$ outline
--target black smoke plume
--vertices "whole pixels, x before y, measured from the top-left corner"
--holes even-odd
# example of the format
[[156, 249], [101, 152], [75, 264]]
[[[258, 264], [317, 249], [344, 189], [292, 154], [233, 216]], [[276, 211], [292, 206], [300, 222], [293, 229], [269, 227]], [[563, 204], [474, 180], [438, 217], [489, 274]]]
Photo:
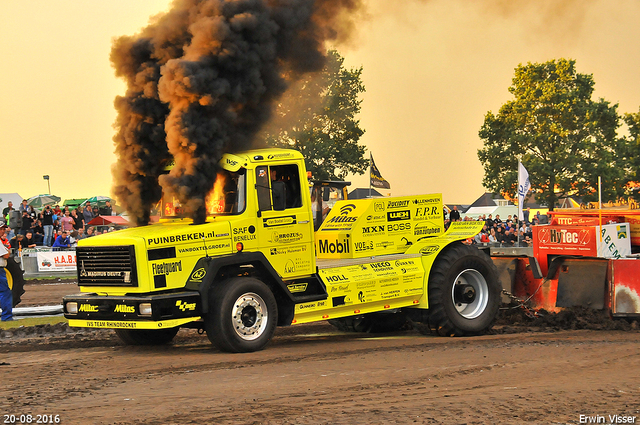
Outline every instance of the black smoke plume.
[[[117, 74], [127, 82], [127, 93], [115, 101], [118, 117], [115, 125], [117, 132], [114, 138], [118, 160], [114, 167], [114, 194], [139, 225], [148, 223], [150, 210], [163, 194], [176, 197], [192, 212], [195, 223], [205, 222], [205, 196], [212, 188], [216, 177], [217, 163], [223, 152], [243, 150], [256, 145], [256, 135], [271, 116], [275, 104], [291, 83], [308, 73], [321, 71], [325, 63], [326, 41], [337, 43], [347, 40], [354, 25], [353, 16], [361, 7], [361, 0], [175, 0], [170, 11], [157, 17], [137, 35], [120, 37], [114, 43], [110, 57]], [[175, 165], [169, 174], [161, 175], [165, 166], [173, 157]]]

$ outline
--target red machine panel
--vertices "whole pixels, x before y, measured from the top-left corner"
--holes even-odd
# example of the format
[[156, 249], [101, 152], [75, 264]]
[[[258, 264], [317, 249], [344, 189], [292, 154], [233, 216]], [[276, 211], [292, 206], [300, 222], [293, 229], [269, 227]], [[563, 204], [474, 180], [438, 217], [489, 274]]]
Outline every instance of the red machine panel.
[[612, 315], [616, 316], [627, 316], [640, 314], [640, 260], [636, 259], [618, 259], [616, 260], [610, 260], [611, 268]]
[[534, 248], [534, 256], [538, 259], [543, 274], [546, 275], [548, 271], [548, 255], [574, 255], [581, 256], [596, 257], [598, 252], [597, 247], [598, 238], [595, 227], [591, 226], [533, 226]]

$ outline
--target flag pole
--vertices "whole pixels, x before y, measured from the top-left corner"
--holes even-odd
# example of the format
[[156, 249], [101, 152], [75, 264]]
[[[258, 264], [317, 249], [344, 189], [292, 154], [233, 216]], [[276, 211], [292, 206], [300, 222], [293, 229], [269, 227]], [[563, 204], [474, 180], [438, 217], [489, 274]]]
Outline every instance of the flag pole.
[[517, 245], [519, 248], [520, 244], [520, 219], [521, 215], [522, 207], [519, 194], [520, 184], [520, 161], [518, 161], [517, 186], [517, 192], [516, 192], [518, 200], [518, 211], [517, 230], [516, 228], [517, 236]]
[[599, 234], [599, 241], [602, 242], [602, 207], [601, 186], [601, 176], [598, 176], [598, 185], [599, 205], [598, 204], [599, 211], [599, 223], [600, 227]]
[[370, 167], [369, 190], [369, 198], [373, 197], [372, 196], [372, 185], [371, 181], [372, 169], [372, 154], [370, 150]]

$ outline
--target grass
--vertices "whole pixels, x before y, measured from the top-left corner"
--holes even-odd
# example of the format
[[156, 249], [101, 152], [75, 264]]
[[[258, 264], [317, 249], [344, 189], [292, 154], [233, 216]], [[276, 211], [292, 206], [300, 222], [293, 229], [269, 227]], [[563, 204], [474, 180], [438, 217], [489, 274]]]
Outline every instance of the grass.
[[0, 322], [0, 329], [7, 330], [5, 329], [17, 328], [21, 326], [28, 327], [34, 326], [38, 325], [51, 324], [51, 325], [63, 322], [67, 322], [67, 319], [61, 316], [43, 317], [37, 317], [20, 319], [16, 319], [14, 315], [15, 320], [11, 321], [6, 321]]

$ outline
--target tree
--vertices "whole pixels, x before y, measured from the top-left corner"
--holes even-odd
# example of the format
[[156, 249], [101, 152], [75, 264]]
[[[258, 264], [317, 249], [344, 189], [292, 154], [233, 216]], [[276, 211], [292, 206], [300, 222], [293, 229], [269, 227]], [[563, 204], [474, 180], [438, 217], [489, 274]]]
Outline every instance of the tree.
[[294, 84], [278, 105], [274, 118], [266, 130], [264, 136], [270, 146], [296, 149], [304, 155], [307, 169], [317, 179], [343, 180], [349, 172], [363, 174], [368, 166], [368, 160], [364, 158], [365, 148], [357, 143], [364, 132], [355, 116], [360, 112], [362, 100], [358, 97], [365, 89], [361, 79], [362, 68], [346, 70], [343, 65], [344, 59], [333, 49], [328, 54], [326, 66], [321, 73], [311, 74]]
[[632, 182], [634, 198], [635, 197], [637, 201], [640, 197], [640, 144], [640, 109], [639, 112], [633, 114], [629, 113], [624, 115], [624, 120], [628, 127], [629, 131], [629, 136], [627, 139], [627, 172], [629, 180]]
[[516, 98], [502, 105], [497, 115], [489, 111], [479, 132], [485, 146], [477, 152], [485, 172], [483, 183], [489, 190], [514, 197], [517, 186], [517, 166], [518, 157], [529, 172], [532, 189], [540, 193], [538, 197], [552, 210], [558, 198], [571, 195], [582, 196], [585, 201], [596, 200], [598, 175], [602, 177], [603, 198], [613, 199], [623, 194], [626, 183], [624, 165], [619, 155], [625, 150], [625, 141], [615, 134], [621, 120], [617, 112], [617, 104], [613, 105], [603, 99], [596, 101], [591, 100], [595, 84], [592, 75], [580, 74], [576, 72], [574, 60], [560, 59], [517, 67], [509, 91]]

